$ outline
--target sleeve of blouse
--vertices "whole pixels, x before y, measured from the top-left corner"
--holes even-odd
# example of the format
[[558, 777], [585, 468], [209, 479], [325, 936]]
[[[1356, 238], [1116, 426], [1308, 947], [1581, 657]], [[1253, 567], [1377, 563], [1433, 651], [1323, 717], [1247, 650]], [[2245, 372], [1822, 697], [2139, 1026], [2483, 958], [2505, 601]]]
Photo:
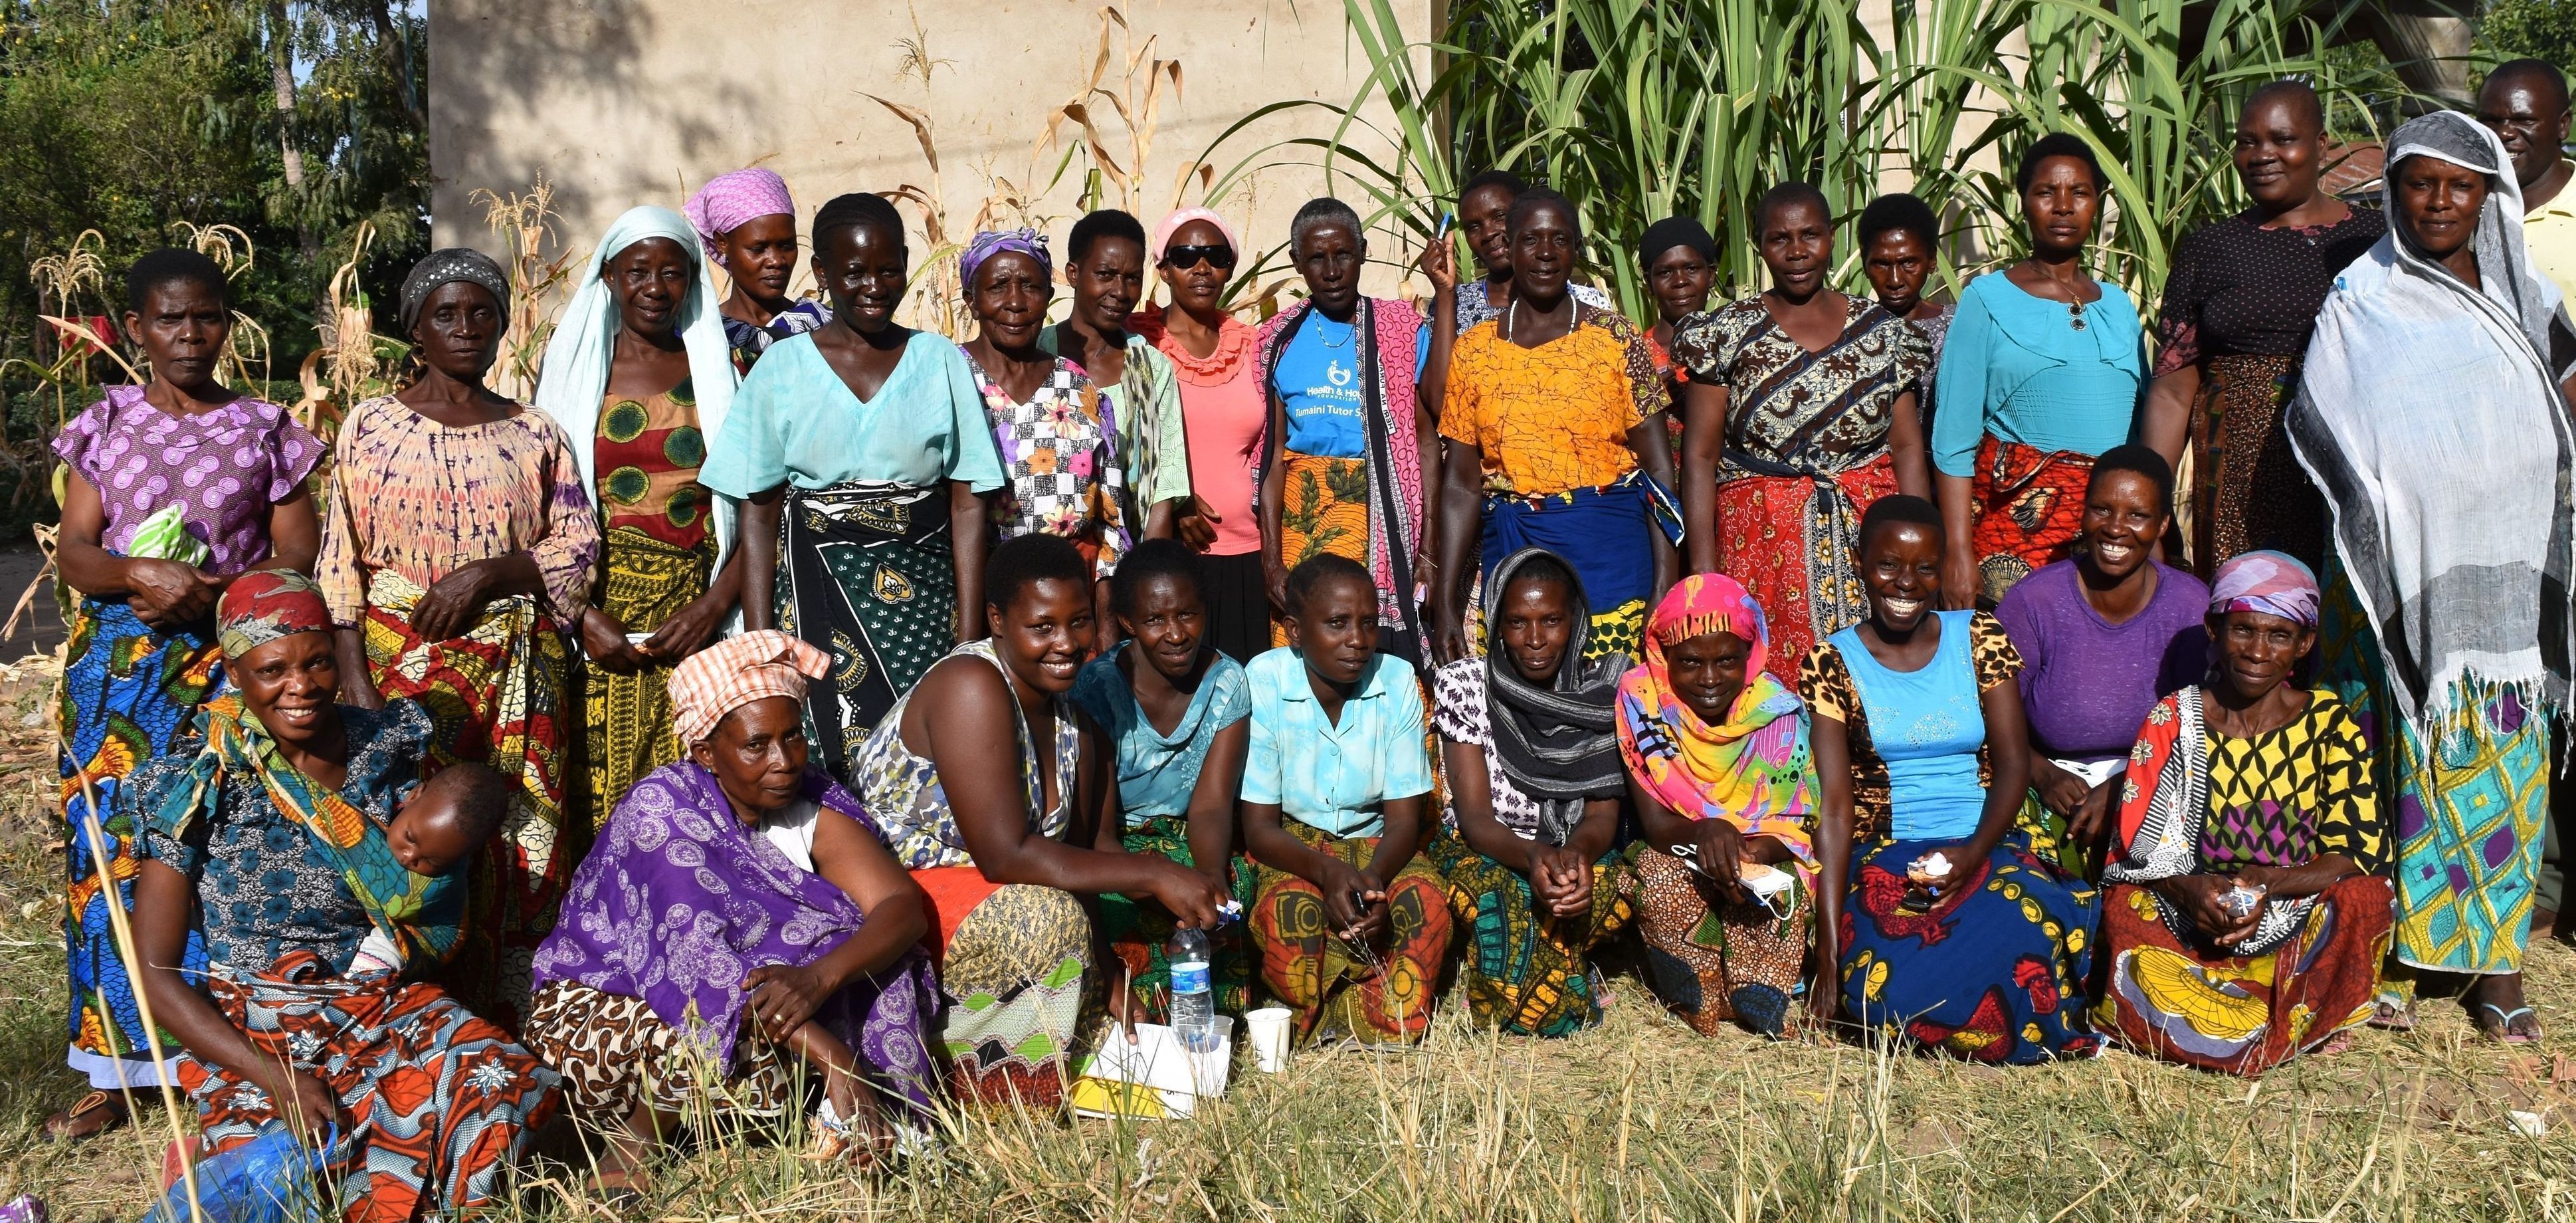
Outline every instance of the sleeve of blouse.
[[1981, 694], [1999, 684], [2016, 680], [2024, 668], [2021, 658], [2004, 626], [1991, 613], [1973, 612], [1971, 622], [1971, 641], [1977, 687]]
[[289, 498], [312, 472], [324, 451], [323, 443], [301, 424], [281, 410], [278, 421], [267, 437], [270, 483], [265, 496], [273, 504]]
[[545, 602], [550, 613], [567, 626], [575, 622], [587, 605], [602, 544], [597, 519], [560, 425], [537, 413], [548, 431], [542, 454], [548, 470], [543, 478], [548, 502], [546, 535], [528, 550], [540, 571], [547, 593]]
[[[1383, 740], [1389, 756], [1385, 770], [1384, 798], [1393, 799], [1430, 794], [1435, 788], [1425, 737], [1425, 714], [1419, 688], [1408, 668], [1389, 685], [1394, 699]], [[1436, 812], [1428, 817], [1436, 820]]]
[[1152, 404], [1156, 453], [1154, 488], [1141, 491], [1140, 504], [1152, 504], [1191, 496], [1185, 417], [1180, 400], [1176, 367], [1166, 356], [1149, 346], [1140, 346], [1131, 357], [1141, 354], [1151, 372], [1151, 389], [1146, 399]]
[[336, 627], [356, 628], [365, 603], [364, 548], [352, 509], [368, 493], [351, 475], [358, 468], [353, 461], [369, 415], [363, 406], [346, 419], [333, 447], [334, 461], [328, 477], [320, 544], [314, 574]]
[[961, 350], [950, 344], [942, 356], [944, 366], [943, 381], [951, 419], [944, 460], [943, 478], [966, 483], [974, 493], [987, 493], [1001, 488], [1008, 481], [981, 395]]
[[141, 833], [134, 844], [140, 856], [158, 861], [193, 879], [205, 858], [206, 825], [202, 820], [184, 836], [172, 836], [159, 822], [148, 818], [177, 787], [193, 783], [189, 765], [204, 745], [201, 739], [188, 738], [174, 743], [170, 754], [146, 762], [113, 801]]
[[2365, 872], [2375, 873], [2387, 862], [2367, 742], [2348, 708], [2337, 702], [2327, 715], [2321, 734], [2318, 784], [2320, 853], [2343, 853]]
[[[2033, 589], [2033, 583], [2023, 582], [2008, 592], [1992, 614], [2017, 654], [2027, 663], [2029, 658], [2045, 656], [2045, 636], [2043, 622], [2030, 606], [2032, 599], [2025, 593]], [[2021, 695], [2026, 705], [2034, 699], [2037, 668], [2025, 665], [2019, 673]]]
[[1976, 451], [1983, 438], [1989, 408], [1987, 378], [1998, 335], [1995, 321], [1985, 308], [1980, 293], [1964, 292], [1944, 341], [1935, 383], [1935, 398], [1941, 409], [1935, 414], [1931, 447], [1933, 464], [1940, 474], [1963, 478], [1973, 475]]
[[52, 443], [52, 451], [64, 464], [95, 488], [102, 482], [96, 471], [93, 453], [105, 428], [105, 415], [110, 409], [107, 401], [103, 400], [80, 412], [61, 430]]
[[[1091, 490], [1092, 512], [1101, 526], [1099, 551], [1096, 566], [1098, 577], [1109, 578], [1132, 544], [1121, 508], [1126, 480], [1122, 464], [1116, 459], [1109, 431], [1104, 428], [1102, 439], [1094, 451], [1093, 463], [1096, 479]], [[1097, 396], [1097, 391], [1086, 391], [1091, 395]]]
[[1856, 702], [1848, 672], [1841, 659], [1837, 648], [1828, 643], [1819, 643], [1810, 651], [1801, 664], [1797, 685], [1798, 694], [1812, 716], [1829, 718], [1846, 725], [1851, 721], [1848, 711]]
[[1240, 788], [1240, 801], [1265, 804], [1281, 804], [1284, 798], [1284, 759], [1278, 739], [1278, 703], [1276, 698], [1265, 699], [1261, 678], [1255, 676], [1250, 683], [1249, 699], [1252, 709], [1248, 738], [1248, 750]]
[[1735, 359], [1738, 345], [1727, 324], [1729, 310], [1720, 308], [1689, 316], [1674, 325], [1670, 354], [1675, 364], [1686, 370], [1693, 380], [1707, 384], [1726, 385], [1728, 372]]
[[788, 359], [784, 353], [779, 359], [757, 364], [738, 387], [719, 434], [708, 440], [708, 452], [699, 474], [700, 483], [716, 493], [741, 500], [780, 486], [788, 480], [783, 441], [779, 431], [781, 399], [787, 395]]
[[1443, 739], [1451, 742], [1481, 746], [1487, 741], [1484, 735], [1482, 702], [1470, 690], [1475, 686], [1462, 668], [1482, 667], [1482, 659], [1463, 659], [1440, 667], [1434, 674], [1432, 720], [1433, 731]]
[[2159, 306], [2156, 333], [2157, 353], [2151, 374], [2160, 376], [2198, 363], [2202, 355], [2198, 333], [2200, 324], [2202, 244], [2194, 233], [2185, 237], [2177, 246], [2173, 265]]
[[1604, 320], [1622, 348], [1624, 369], [1635, 410], [1626, 423], [1631, 428], [1670, 407], [1670, 393], [1665, 380], [1657, 371], [1653, 348], [1647, 343], [1644, 333], [1625, 317], [1612, 312], [1604, 312]]
[[1472, 445], [1478, 444], [1479, 356], [1467, 336], [1461, 335], [1454, 344], [1438, 419], [1438, 432], [1441, 437]]
[[1915, 327], [1900, 320], [1895, 320], [1892, 330], [1894, 336], [1891, 369], [1894, 376], [1891, 380], [1899, 395], [1933, 373], [1934, 350], [1930, 339]]

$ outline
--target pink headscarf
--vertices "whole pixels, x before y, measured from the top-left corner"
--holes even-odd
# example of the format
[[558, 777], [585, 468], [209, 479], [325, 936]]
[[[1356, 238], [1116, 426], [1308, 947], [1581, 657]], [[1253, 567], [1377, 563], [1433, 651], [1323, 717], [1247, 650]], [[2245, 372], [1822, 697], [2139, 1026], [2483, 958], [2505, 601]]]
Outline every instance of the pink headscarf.
[[830, 661], [819, 649], [788, 633], [776, 630], [756, 630], [718, 641], [679, 663], [669, 676], [668, 687], [675, 709], [674, 730], [682, 744], [692, 744], [710, 735], [726, 714], [744, 705], [778, 695], [802, 702], [808, 681], [827, 675]]
[[795, 216], [795, 207], [783, 178], [766, 168], [752, 167], [722, 175], [709, 181], [686, 201], [683, 211], [698, 233], [709, 257], [721, 267], [726, 263], [716, 238], [755, 218], [774, 215]]
[[1166, 216], [1154, 230], [1148, 257], [1158, 263], [1168, 248], [1172, 237], [1181, 227], [1196, 221], [1205, 221], [1216, 227], [1239, 258], [1246, 254], [1238, 235], [1223, 217], [1213, 210], [1203, 207], [1192, 207], [1176, 211]]
[[2318, 626], [2321, 600], [2319, 584], [2305, 563], [2278, 551], [2260, 550], [2242, 553], [2221, 566], [2213, 577], [2209, 613], [2214, 616], [2236, 611], [2266, 612], [2309, 628]]

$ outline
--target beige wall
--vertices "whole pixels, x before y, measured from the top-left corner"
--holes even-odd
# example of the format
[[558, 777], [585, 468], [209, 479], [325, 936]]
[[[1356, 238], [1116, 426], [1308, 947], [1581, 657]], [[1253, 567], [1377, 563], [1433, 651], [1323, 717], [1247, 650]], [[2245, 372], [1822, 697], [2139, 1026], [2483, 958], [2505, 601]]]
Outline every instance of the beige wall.
[[[1040, 186], [1082, 132], [1068, 121], [1054, 144], [1031, 156], [1051, 112], [1074, 98], [1090, 75], [1102, 28], [1099, 0], [763, 0], [435, 0], [431, 110], [434, 233], [439, 244], [495, 245], [472, 190], [524, 190], [541, 174], [555, 184], [562, 242], [579, 253], [620, 210], [645, 201], [675, 206], [708, 177], [757, 162], [785, 176], [806, 218], [833, 193], [916, 185], [943, 198], [952, 239], [969, 227], [999, 181]], [[1174, 203], [1176, 175], [1228, 127], [1259, 106], [1294, 97], [1346, 103], [1368, 70], [1365, 54], [1346, 28], [1341, 0], [1124, 0], [1133, 41], [1113, 32], [1104, 89], [1126, 90], [1125, 54], [1153, 35], [1152, 57], [1181, 61], [1182, 90], [1165, 89], [1132, 206], [1148, 226]], [[1257, 250], [1280, 242], [1289, 213], [1324, 185], [1311, 165], [1264, 168], [1219, 205]], [[1217, 156], [1219, 174], [1269, 140], [1331, 131], [1321, 110], [1272, 115]], [[1076, 212], [1080, 156], [1065, 182], [1028, 205], [1059, 242]], [[935, 175], [912, 128], [867, 95], [875, 94], [927, 115], [940, 161]], [[1131, 161], [1129, 135], [1106, 98], [1089, 102], [1114, 159]], [[1435, 0], [1394, 0], [1413, 40], [1425, 38]], [[917, 17], [921, 45], [935, 62], [927, 84], [902, 69]], [[1288, 151], [1266, 160], [1312, 162], [1309, 153]]]

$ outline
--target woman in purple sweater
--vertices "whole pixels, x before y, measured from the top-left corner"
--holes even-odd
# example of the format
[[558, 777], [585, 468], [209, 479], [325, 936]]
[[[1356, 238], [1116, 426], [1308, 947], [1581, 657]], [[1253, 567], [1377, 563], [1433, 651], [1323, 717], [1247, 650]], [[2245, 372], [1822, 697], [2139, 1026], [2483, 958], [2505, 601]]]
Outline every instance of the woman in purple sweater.
[[2101, 454], [2091, 475], [2080, 527], [2085, 545], [2073, 558], [2044, 566], [2009, 592], [1995, 612], [2025, 663], [2019, 679], [2033, 740], [2032, 793], [2021, 817], [2037, 852], [2089, 877], [2095, 873], [2106, 817], [2116, 805], [2116, 782], [2145, 716], [2162, 697], [2200, 679], [2207, 669], [2206, 586], [2192, 575], [2155, 559], [2158, 542], [2170, 527], [2174, 474], [2162, 456], [2142, 445], [2122, 445]]

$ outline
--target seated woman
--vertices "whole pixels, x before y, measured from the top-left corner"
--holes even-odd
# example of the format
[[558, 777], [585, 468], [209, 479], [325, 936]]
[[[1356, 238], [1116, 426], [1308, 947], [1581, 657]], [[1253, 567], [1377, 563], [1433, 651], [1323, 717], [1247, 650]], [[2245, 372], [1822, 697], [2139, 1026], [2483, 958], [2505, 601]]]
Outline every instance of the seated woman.
[[2170, 466], [2152, 448], [2128, 443], [2103, 452], [2089, 476], [2080, 526], [2086, 546], [2072, 558], [2046, 565], [2008, 591], [1995, 613], [2024, 664], [2019, 683], [2032, 738], [2031, 791], [2021, 818], [2041, 858], [2090, 876], [2101, 861], [2100, 837], [2117, 802], [2119, 776], [2141, 721], [2158, 700], [2203, 677], [2210, 654], [2203, 616], [2208, 590], [2195, 576], [2153, 558], [2171, 523], [2174, 482]]
[[1249, 922], [1267, 990], [1293, 1010], [1298, 1040], [1343, 1034], [1367, 1044], [1417, 1040], [1424, 1033], [1450, 938], [1451, 920], [1439, 874], [1416, 855], [1424, 839], [1423, 811], [1433, 788], [1419, 682], [1402, 660], [1378, 652], [1377, 590], [1367, 568], [1339, 554], [1319, 553], [1299, 563], [1285, 582], [1288, 645], [1265, 652], [1248, 667], [1253, 715], [1241, 800], [1246, 845], [1259, 870]]
[[[1122, 642], [1081, 668], [1071, 698], [1113, 745], [1118, 819], [1102, 823], [1100, 849], [1161, 856], [1205, 875], [1212, 886], [1249, 906], [1251, 873], [1234, 865], [1235, 797], [1242, 779], [1251, 710], [1244, 667], [1215, 648], [1208, 631], [1211, 619], [1197, 557], [1177, 539], [1149, 539], [1138, 545], [1111, 580], [1111, 599]], [[1170, 971], [1164, 948], [1174, 932], [1171, 914], [1150, 899], [1104, 894], [1099, 907], [1104, 939], [1127, 971], [1130, 1020], [1164, 1023]], [[1248, 1007], [1252, 972], [1240, 938], [1231, 927], [1214, 932], [1213, 997], [1218, 1011], [1239, 1013]]]
[[1451, 905], [1475, 949], [1462, 968], [1473, 1023], [1524, 1035], [1565, 1036], [1599, 1021], [1589, 969], [1590, 950], [1626, 926], [1634, 915], [1635, 871], [1614, 849], [1624, 785], [1611, 706], [1628, 659], [1623, 652], [1587, 659], [1585, 648], [1594, 628], [1585, 592], [1569, 566], [1551, 552], [1533, 546], [1503, 557], [1483, 591], [1484, 654], [1445, 664], [1435, 675], [1434, 728], [1441, 738], [1454, 836], [1433, 841]]
[[1650, 979], [1661, 999], [1703, 1035], [1715, 1035], [1729, 1019], [1765, 1036], [1787, 1035], [1799, 1025], [1790, 1001], [1800, 982], [1816, 896], [1816, 856], [1810, 831], [1818, 791], [1804, 711], [1798, 697], [1765, 670], [1770, 641], [1764, 610], [1739, 583], [1721, 574], [1686, 577], [1661, 599], [1646, 628], [1643, 662], [1622, 678], [1617, 706], [1619, 742], [1646, 845], [1636, 859], [1642, 886], [1639, 921]]
[[[1816, 936], [1819, 964], [1839, 965], [1843, 1011], [1878, 1034], [1982, 1062], [2023, 1064], [2095, 1052], [2101, 1044], [2081, 1016], [2097, 898], [2092, 889], [2064, 880], [2034, 855], [2014, 823], [2028, 785], [2028, 737], [2016, 679], [2021, 664], [2001, 626], [1983, 612], [1934, 610], [1943, 596], [1944, 523], [1931, 502], [1902, 494], [1880, 499], [1863, 515], [1857, 561], [1870, 602], [1870, 618], [1827, 639], [1808, 655], [1798, 685], [1813, 714], [1813, 748], [1825, 802], [1817, 843], [1821, 874], [1839, 885], [1821, 888]], [[1830, 1009], [1837, 991], [1818, 989], [1817, 1010]]]
[[[564, 1076], [574, 1109], [609, 1135], [603, 1182], [632, 1182], [647, 1146], [686, 1116], [721, 1106], [771, 1116], [803, 1101], [791, 1073], [799, 1060], [822, 1075], [823, 1099], [812, 1128], [818, 1156], [869, 1148], [887, 1131], [878, 1096], [926, 1108], [934, 1084], [921, 1028], [936, 1003], [928, 961], [914, 950], [928, 926], [920, 891], [886, 851], [858, 801], [809, 761], [801, 705], [808, 680], [823, 677], [830, 661], [820, 650], [775, 629], [726, 639], [680, 662], [668, 681], [685, 758], [646, 774], [622, 797], [571, 885], [562, 920], [534, 957], [537, 991], [526, 1028], [529, 1045]], [[701, 1083], [701, 1068], [719, 1070], [723, 1083]]]
[[957, 1094], [982, 1103], [1060, 1104], [1093, 957], [1093, 928], [1082, 897], [1114, 892], [1155, 901], [1189, 928], [1213, 928], [1225, 891], [1200, 872], [1161, 856], [1097, 850], [1100, 825], [1115, 816], [1114, 760], [1105, 738], [1067, 698], [1094, 640], [1092, 567], [1067, 539], [1038, 532], [996, 547], [982, 582], [988, 638], [963, 643], [928, 671], [864, 742], [853, 759], [854, 782], [887, 843], [929, 897], [943, 1001], [935, 1045]]
[[2255, 1076], [2307, 1050], [2330, 1051], [2351, 1039], [2341, 1034], [2371, 1018], [2380, 965], [2391, 943], [2391, 887], [2375, 874], [2387, 859], [2366, 742], [2350, 710], [2330, 689], [2302, 689], [2294, 674], [2316, 642], [2320, 599], [2318, 582], [2304, 564], [2280, 552], [2242, 553], [2218, 570], [2207, 612], [2219, 659], [2211, 687], [2187, 687], [2153, 707], [2133, 752], [2107, 882], [2102, 938], [2111, 964], [2096, 1019], [2135, 1051], [2208, 1069]]
[[387, 971], [349, 971], [371, 931], [397, 929], [375, 880], [393, 810], [415, 789], [433, 731], [428, 713], [408, 700], [374, 710], [334, 704], [341, 680], [330, 612], [315, 581], [293, 571], [257, 570], [234, 579], [217, 607], [217, 634], [234, 688], [209, 702], [193, 735], [138, 772], [131, 811], [147, 858], [136, 868], [134, 934], [140, 986], [158, 1027], [180, 1041], [178, 1080], [198, 1109], [202, 1154], [229, 1152], [283, 1126], [316, 1142], [337, 1136], [328, 1165], [338, 1182], [319, 1189], [353, 1220], [400, 1220], [468, 1211], [498, 1199], [529, 1130], [548, 1121], [558, 1105], [557, 1074], [437, 987]]

